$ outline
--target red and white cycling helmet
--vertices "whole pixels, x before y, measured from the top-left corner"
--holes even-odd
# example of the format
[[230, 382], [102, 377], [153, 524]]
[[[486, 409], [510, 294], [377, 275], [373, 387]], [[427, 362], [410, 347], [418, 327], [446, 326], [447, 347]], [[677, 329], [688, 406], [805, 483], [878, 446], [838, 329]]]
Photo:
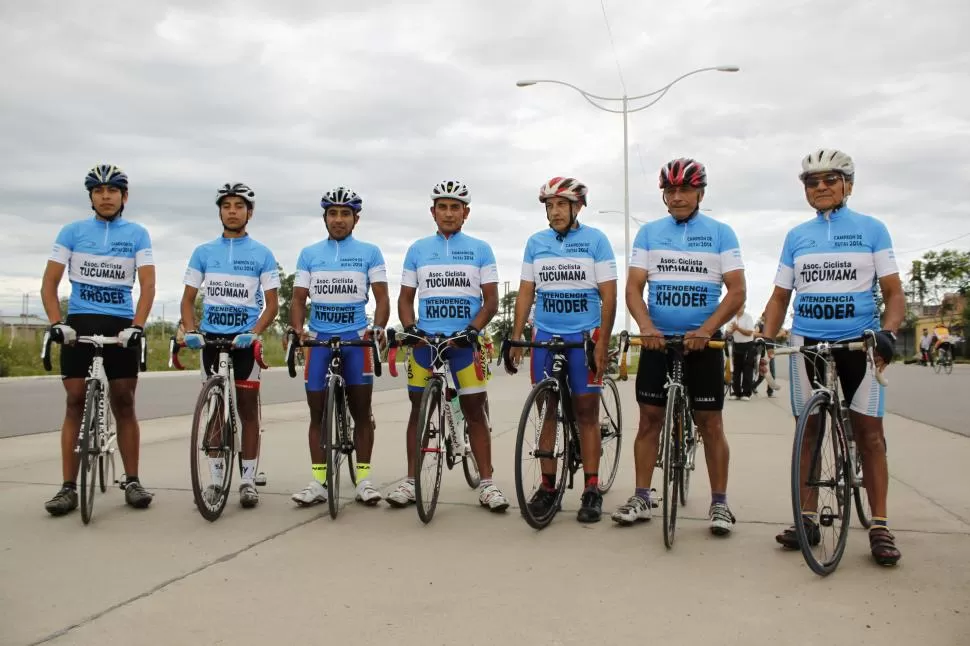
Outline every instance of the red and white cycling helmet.
[[707, 186], [707, 175], [705, 165], [691, 158], [678, 158], [667, 163], [660, 171], [659, 187], [663, 189], [673, 186], [689, 186], [697, 188], [703, 188]]
[[539, 196], [539, 201], [543, 203], [549, 198], [554, 197], [563, 197], [573, 202], [577, 202], [583, 205], [587, 205], [587, 199], [588, 190], [587, 186], [575, 178], [563, 177], [554, 177], [546, 182], [540, 189]]

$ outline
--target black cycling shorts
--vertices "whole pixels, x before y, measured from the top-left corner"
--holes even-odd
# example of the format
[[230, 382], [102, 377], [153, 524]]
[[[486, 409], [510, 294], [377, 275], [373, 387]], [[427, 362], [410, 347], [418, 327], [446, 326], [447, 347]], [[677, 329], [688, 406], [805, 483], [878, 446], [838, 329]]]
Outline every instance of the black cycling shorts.
[[[90, 314], [76, 314], [67, 316], [65, 323], [76, 331], [78, 336], [88, 336], [92, 335], [115, 336], [123, 330], [131, 326], [133, 320], [114, 316]], [[103, 351], [104, 371], [108, 380], [138, 378], [140, 348], [123, 348], [119, 346], [104, 346]], [[79, 343], [72, 345], [62, 345], [60, 356], [61, 376], [66, 379], [87, 377], [94, 357], [94, 346]]]
[[[260, 383], [260, 367], [255, 358], [255, 346], [230, 350], [230, 355], [233, 365], [234, 380], [238, 389], [258, 390]], [[201, 371], [204, 380], [218, 372], [219, 349], [207, 346], [202, 349]], [[233, 339], [236, 334], [205, 334], [205, 339]]]
[[[684, 354], [684, 372], [683, 379], [694, 410], [703, 410], [719, 411], [723, 409], [724, 395], [724, 352], [720, 349], [707, 348], [702, 351]], [[635, 386], [637, 403], [664, 407], [667, 400], [666, 384], [668, 371], [672, 365], [671, 357], [678, 351], [669, 348], [666, 352], [641, 350]]]

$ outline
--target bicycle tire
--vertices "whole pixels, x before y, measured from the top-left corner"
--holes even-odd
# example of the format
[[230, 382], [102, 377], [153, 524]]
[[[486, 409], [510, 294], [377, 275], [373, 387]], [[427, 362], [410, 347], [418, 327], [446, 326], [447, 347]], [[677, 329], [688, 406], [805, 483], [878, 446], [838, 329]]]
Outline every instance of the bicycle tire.
[[[613, 415], [607, 414], [602, 410], [600, 414], [601, 458], [599, 473], [598, 491], [602, 494], [608, 493], [614, 482], [619, 467], [622, 444], [622, 413], [621, 402], [618, 388], [613, 378], [606, 375], [601, 393], [601, 407], [606, 408], [607, 399], [611, 398], [615, 403], [615, 420]], [[609, 453], [610, 449], [606, 447], [611, 447], [613, 452], [611, 458]], [[604, 471], [604, 457], [607, 467]]]
[[107, 458], [105, 454], [98, 455], [98, 483], [100, 491], [104, 494], [107, 490], [106, 474], [107, 464]]
[[953, 364], [952, 357], [948, 356], [944, 368], [945, 373], [948, 375], [952, 374]]
[[[419, 433], [415, 463], [415, 498], [418, 516], [425, 525], [433, 519], [439, 498], [444, 454], [444, 429], [440, 427], [443, 416], [442, 406], [446, 405], [443, 396], [443, 381], [439, 378], [432, 378], [428, 382], [423, 392], [419, 411], [417, 428]], [[435, 459], [428, 474], [433, 477], [428, 483], [424, 482], [425, 461]]]
[[943, 366], [942, 365], [940, 359], [940, 357], [937, 357], [937, 360], [933, 366], [934, 372], [938, 375], [941, 371]]
[[515, 474], [516, 495], [520, 511], [527, 524], [537, 530], [543, 529], [549, 525], [559, 510], [566, 486], [566, 474], [568, 467], [568, 457], [570, 453], [570, 435], [562, 422], [563, 416], [557, 414], [556, 435], [562, 435], [561, 456], [552, 458], [558, 460], [556, 479], [557, 481], [554, 501], [546, 514], [538, 515], [530, 505], [526, 490], [524, 469], [526, 458], [531, 456], [533, 452], [526, 447], [526, 443], [532, 441], [534, 430], [529, 428], [529, 422], [532, 411], [537, 409], [540, 426], [546, 414], [545, 407], [552, 397], [560, 400], [560, 395], [554, 383], [548, 380], [540, 382], [533, 387], [524, 404], [518, 427], [515, 454], [516, 469]]
[[82, 521], [85, 525], [89, 524], [93, 516], [94, 494], [96, 486], [97, 457], [100, 451], [98, 436], [103, 394], [100, 382], [94, 379], [89, 379], [86, 384], [85, 403], [80, 434], [80, 461], [79, 496]]
[[465, 447], [465, 453], [462, 459], [462, 466], [466, 482], [470, 488], [475, 489], [480, 485], [481, 479], [478, 464], [473, 452], [471, 451], [467, 427], [467, 422], [465, 422], [463, 428]]
[[699, 443], [699, 431], [693, 421], [692, 416], [685, 412], [683, 418], [685, 422], [685, 427], [690, 428], [690, 436], [692, 439], [688, 446], [686, 433], [684, 437], [685, 447], [685, 463], [682, 470], [678, 488], [680, 501], [680, 506], [685, 506], [688, 498], [693, 468], [688, 468], [688, 464], [696, 466], [696, 456]]
[[668, 396], [665, 411], [665, 420], [661, 435], [664, 453], [663, 460], [663, 488], [662, 497], [663, 535], [665, 547], [669, 550], [673, 546], [675, 537], [679, 487], [679, 475], [682, 471], [682, 460], [680, 454], [680, 444], [677, 423], [682, 421], [677, 410], [680, 406], [679, 387], [673, 384], [668, 390]]
[[343, 460], [343, 453], [340, 439], [341, 435], [341, 415], [346, 423], [346, 399], [340, 381], [337, 377], [331, 377], [328, 381], [326, 396], [326, 404], [322, 433], [326, 458], [326, 484], [328, 492], [328, 506], [330, 517], [335, 520], [339, 514], [340, 500], [340, 470]]
[[[231, 437], [233, 430], [226, 427], [234, 422], [224, 409], [224, 377], [213, 375], [204, 383], [197, 400], [193, 415], [190, 450], [191, 477], [194, 501], [199, 512], [208, 522], [213, 522], [220, 517], [227, 504], [232, 477], [236, 464], [234, 443]], [[209, 471], [209, 457], [221, 458], [223, 462], [223, 477], [221, 483], [212, 483], [217, 489], [216, 494], [218, 498], [210, 501], [204, 496], [209, 487], [203, 487], [203, 470]], [[217, 456], [210, 455], [213, 451], [209, 440], [218, 441]], [[212, 427], [217, 422], [220, 426], [219, 430], [213, 434]], [[206, 406], [213, 402], [215, 411], [209, 411]], [[228, 443], [226, 436], [227, 430], [230, 435]]]
[[[844, 553], [851, 516], [852, 499], [844, 430], [837, 418], [828, 392], [817, 392], [807, 403], [798, 419], [792, 452], [791, 485], [792, 510], [795, 530], [803, 557], [812, 571], [821, 576], [828, 575], [835, 570]], [[835, 507], [820, 500], [821, 490], [815, 504], [818, 513], [818, 523], [821, 539], [817, 546], [812, 546], [802, 519], [806, 501], [802, 500], [802, 482], [807, 482], [809, 473], [802, 474], [801, 459], [801, 449], [809, 432], [808, 422], [814, 413], [818, 421], [816, 432], [820, 434], [815, 441], [808, 471], [814, 471], [812, 465], [821, 462], [830, 452], [832, 460], [831, 489]], [[813, 547], [825, 548], [827, 542], [823, 530], [834, 526], [836, 533], [832, 542], [833, 554], [821, 558], [813, 552]], [[820, 485], [826, 476], [821, 474], [812, 477]], [[830, 447], [826, 448], [825, 437], [830, 437]]]

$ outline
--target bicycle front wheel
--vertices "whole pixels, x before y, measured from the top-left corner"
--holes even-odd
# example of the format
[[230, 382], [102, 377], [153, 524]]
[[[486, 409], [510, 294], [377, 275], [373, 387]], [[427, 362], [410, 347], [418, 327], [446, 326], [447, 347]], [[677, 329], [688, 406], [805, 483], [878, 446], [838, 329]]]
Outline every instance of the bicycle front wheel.
[[817, 574], [825, 576], [835, 570], [844, 552], [852, 509], [852, 496], [844, 430], [835, 413], [835, 409], [827, 392], [818, 392], [810, 399], [797, 423], [792, 456], [791, 491], [794, 525], [803, 557], [810, 568]]
[[516, 495], [521, 514], [529, 525], [535, 529], [540, 530], [548, 526], [558, 511], [565, 491], [570, 450], [569, 438], [563, 417], [560, 413], [560, 394], [553, 381], [542, 381], [534, 386], [523, 407], [518, 428], [515, 453], [516, 468], [515, 475]]
[[604, 382], [600, 397], [600, 403], [601, 407], [599, 428], [601, 440], [601, 453], [598, 489], [601, 494], [606, 494], [612, 487], [619, 467], [622, 442], [622, 414], [620, 398], [618, 388], [613, 378], [606, 376]]
[[193, 495], [198, 510], [205, 519], [212, 522], [218, 519], [227, 504], [235, 458], [232, 423], [225, 406], [225, 379], [220, 376], [213, 376], [206, 381], [198, 397], [193, 416], [190, 451], [191, 474]]
[[481, 479], [477, 461], [470, 447], [467, 422], [464, 422], [462, 432], [464, 436], [465, 452], [462, 461], [463, 470], [466, 482], [470, 488], [475, 489], [480, 485]]
[[79, 495], [82, 520], [84, 524], [89, 524], [93, 514], [94, 493], [97, 486], [96, 481], [100, 449], [99, 434], [100, 419], [104, 404], [104, 395], [100, 381], [92, 379], [86, 383], [85, 404], [79, 441], [80, 445], [80, 464]]
[[692, 416], [689, 412], [685, 412], [684, 419], [684, 445], [685, 463], [682, 470], [678, 488], [679, 490], [680, 506], [686, 506], [691, 480], [691, 476], [696, 464], [696, 457], [699, 441], [699, 431], [693, 421]]
[[683, 408], [679, 386], [674, 385], [669, 388], [665, 412], [665, 419], [661, 434], [663, 457], [663, 534], [665, 546], [670, 550], [674, 543], [677, 516], [678, 496], [683, 470]]
[[419, 433], [415, 461], [417, 476], [415, 480], [415, 491], [416, 505], [419, 517], [426, 524], [432, 520], [435, 512], [440, 492], [443, 462], [445, 458], [443, 418], [443, 381], [439, 378], [432, 378], [428, 382], [423, 393], [419, 412], [417, 429]]
[[948, 351], [944, 367], [945, 373], [948, 375], [952, 373], [953, 365], [952, 355]]
[[326, 478], [328, 493], [328, 507], [331, 518], [335, 520], [339, 512], [341, 469], [344, 459], [342, 443], [342, 425], [346, 424], [347, 412], [343, 389], [337, 378], [333, 376], [328, 383], [326, 397], [326, 405], [323, 423], [323, 437], [327, 471]]

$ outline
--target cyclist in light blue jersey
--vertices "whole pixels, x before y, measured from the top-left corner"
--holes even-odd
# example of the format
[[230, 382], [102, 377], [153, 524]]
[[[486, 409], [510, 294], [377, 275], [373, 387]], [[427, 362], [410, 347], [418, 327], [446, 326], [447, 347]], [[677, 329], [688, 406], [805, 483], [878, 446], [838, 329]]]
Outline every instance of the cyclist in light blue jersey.
[[[336, 335], [346, 340], [357, 340], [375, 333], [382, 345], [390, 310], [385, 262], [378, 246], [356, 239], [352, 234], [360, 218], [362, 200], [353, 190], [339, 186], [324, 195], [321, 201], [328, 238], [303, 249], [299, 255], [290, 314], [290, 327], [306, 336], [324, 340]], [[357, 501], [367, 505], [376, 505], [383, 497], [371, 481], [370, 468], [374, 438], [373, 418], [371, 414], [374, 362], [381, 360], [366, 347], [345, 347], [341, 349], [350, 413], [354, 420], [356, 460]], [[305, 364], [305, 384], [307, 400], [310, 409], [309, 440], [313, 479], [305, 488], [291, 497], [298, 505], [307, 506], [328, 501], [326, 459], [321, 438], [321, 432], [326, 400], [326, 386], [331, 350], [325, 347], [309, 348]], [[369, 291], [373, 293], [376, 306], [373, 324], [369, 329], [365, 308]], [[306, 319], [306, 300], [310, 298], [309, 333], [303, 332]]]
[[[240, 504], [245, 508], [255, 507], [259, 500], [255, 482], [259, 448], [259, 403], [260, 369], [255, 353], [260, 334], [273, 324], [278, 312], [278, 292], [280, 280], [276, 259], [268, 248], [249, 237], [246, 229], [255, 209], [255, 192], [243, 183], [226, 184], [217, 191], [216, 201], [223, 232], [220, 237], [196, 248], [191, 256], [185, 273], [181, 312], [183, 323], [188, 330], [184, 337], [185, 345], [192, 349], [202, 349], [202, 374], [204, 380], [218, 371], [218, 349], [204, 346], [204, 339], [232, 339], [231, 356], [235, 378], [238, 409], [242, 424], [241, 472], [239, 491]], [[213, 482], [222, 482], [226, 465], [223, 457], [209, 457]], [[194, 303], [200, 289], [204, 289], [202, 319], [197, 328], [194, 313]], [[218, 497], [221, 493], [213, 483], [203, 495]]]
[[[595, 343], [595, 366], [588, 366], [584, 349], [567, 349], [568, 378], [580, 432], [584, 485], [577, 521], [597, 522], [601, 519], [603, 497], [598, 488], [598, 471], [600, 456], [599, 400], [616, 310], [617, 275], [615, 257], [609, 239], [599, 230], [580, 223], [577, 216], [587, 202], [588, 187], [574, 178], [554, 176], [539, 189], [539, 201], [544, 204], [549, 227], [529, 237], [525, 250], [512, 334], [512, 339], [521, 339], [531, 311], [535, 305], [533, 339], [546, 342], [555, 335], [569, 342], [582, 341], [584, 333], [589, 333]], [[556, 502], [556, 473], [541, 473], [542, 483], [529, 503], [536, 515], [545, 515]], [[552, 370], [552, 356], [547, 348], [534, 348], [531, 355], [531, 382], [541, 381]], [[543, 443], [555, 433], [557, 403], [548, 403], [541, 433]], [[514, 348], [512, 354], [515, 364], [521, 360], [523, 348]]]
[[[498, 307], [498, 274], [494, 255], [488, 243], [463, 233], [462, 228], [470, 213], [470, 192], [463, 183], [451, 180], [438, 183], [431, 191], [432, 206], [430, 210], [438, 229], [436, 234], [416, 241], [406, 252], [398, 305], [399, 318], [407, 334], [438, 333], [450, 336], [462, 334], [465, 342], [448, 348], [447, 357], [458, 391], [462, 412], [467, 422], [471, 448], [481, 473], [479, 503], [493, 512], [503, 512], [510, 506], [507, 499], [494, 483], [487, 409], [486, 380], [475, 360], [475, 347], [479, 345], [479, 335], [495, 314]], [[418, 346], [410, 355], [408, 367], [408, 389], [412, 406], [407, 428], [407, 477], [387, 498], [389, 505], [402, 508], [415, 502], [414, 486], [417, 419], [423, 392], [429, 377], [432, 357], [430, 348]], [[414, 307], [415, 295], [419, 302], [417, 316]]]
[[[664, 421], [667, 396], [666, 386], [672, 349], [665, 353], [664, 337], [684, 336], [684, 379], [696, 424], [703, 439], [712, 495], [709, 510], [710, 531], [717, 536], [727, 536], [736, 520], [727, 503], [729, 448], [723, 429], [723, 351], [706, 347], [709, 340], [721, 338], [720, 328], [735, 315], [745, 301], [746, 284], [739, 243], [732, 228], [699, 212], [708, 182], [705, 166], [692, 158], [670, 160], [660, 171], [660, 187], [669, 216], [643, 224], [634, 241], [626, 289], [626, 303], [644, 338], [635, 386], [640, 412], [639, 428], [634, 447], [636, 474], [636, 493], [611, 516], [621, 526], [650, 519], [653, 502], [650, 488], [658, 451], [659, 434]], [[649, 306], [642, 294], [649, 283]], [[722, 286], [728, 289], [722, 300]]]
[[[872, 524], [869, 535], [872, 557], [880, 565], [893, 565], [902, 557], [888, 528], [887, 505], [889, 479], [882, 418], [884, 410], [884, 389], [876, 380], [874, 372], [893, 360], [895, 335], [905, 316], [905, 300], [888, 230], [881, 221], [850, 209], [846, 204], [854, 186], [855, 167], [851, 157], [837, 149], [820, 149], [803, 158], [801, 178], [808, 203], [816, 210], [816, 217], [793, 228], [786, 236], [772, 294], [765, 312], [765, 336], [774, 338], [782, 325], [793, 291], [797, 292], [790, 344], [797, 346], [825, 341], [858, 341], [866, 330], [876, 330], [876, 367], [869, 365], [866, 354], [844, 350], [832, 352], [844, 398], [848, 402], [851, 426], [862, 455], [865, 484], [872, 511]], [[819, 366], [808, 357], [790, 358], [791, 409], [797, 418], [810, 398]], [[820, 540], [817, 512], [805, 511], [802, 520], [814, 545]], [[799, 548], [794, 526], [775, 536], [778, 543], [792, 550]], [[881, 321], [873, 290], [881, 289], [885, 308]], [[807, 470], [808, 452], [804, 452], [803, 468]]]
[[[151, 309], [155, 293], [155, 270], [149, 234], [143, 226], [120, 217], [128, 199], [128, 176], [119, 168], [107, 163], [91, 168], [84, 181], [95, 217], [65, 225], [58, 235], [44, 273], [41, 291], [43, 306], [51, 324], [49, 331], [52, 340], [62, 344], [60, 366], [67, 397], [65, 416], [61, 431], [61, 449], [63, 484], [57, 494], [44, 505], [49, 514], [56, 516], [67, 514], [78, 506], [76, 481], [80, 458], [74, 451], [84, 409], [85, 383], [93, 358], [94, 346], [74, 343], [78, 336], [118, 336], [124, 343], [124, 347], [108, 346], [103, 349], [104, 371], [110, 383], [111, 406], [117, 423], [118, 443], [124, 465], [126, 504], [136, 508], [148, 508], [153, 497], [139, 482], [140, 431], [134, 405], [143, 328]], [[66, 267], [71, 285], [71, 293], [65, 319], [60, 309], [58, 288]], [[137, 306], [133, 301], [132, 290], [137, 275], [140, 291]]]

